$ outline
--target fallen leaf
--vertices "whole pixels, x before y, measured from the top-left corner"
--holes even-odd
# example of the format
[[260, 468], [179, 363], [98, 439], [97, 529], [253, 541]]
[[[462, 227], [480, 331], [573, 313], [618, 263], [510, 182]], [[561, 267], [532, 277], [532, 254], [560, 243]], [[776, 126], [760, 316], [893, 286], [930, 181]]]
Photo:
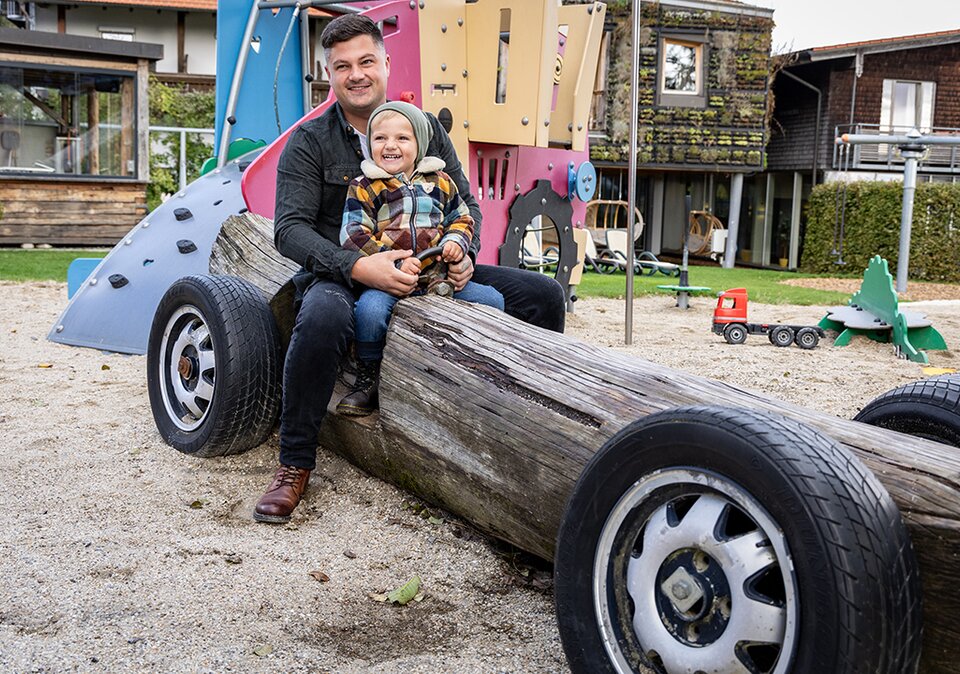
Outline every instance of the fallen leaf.
[[419, 592], [414, 596], [413, 601], [416, 602], [421, 602], [424, 598], [425, 596], [423, 592]]
[[224, 558], [227, 564], [242, 564], [242, 557], [237, 554], [229, 554]]
[[344, 556], [345, 556], [350, 559], [354, 559], [357, 557], [356, 553], [351, 550], [348, 549], [343, 552]]
[[104, 371], [109, 370], [111, 369], [109, 365], [105, 364], [101, 365], [101, 370]]
[[327, 582], [330, 580], [329, 576], [325, 573], [318, 570], [308, 572], [308, 574], [315, 579], [320, 582]]
[[195, 509], [202, 509], [207, 502], [207, 500], [203, 499], [197, 499], [190, 503], [190, 508]]
[[387, 594], [373, 593], [369, 593], [368, 596], [375, 601], [380, 602], [386, 602], [388, 597]]
[[958, 371], [956, 368], [942, 367], [921, 367], [922, 373], [926, 376], [933, 376], [947, 374], [952, 374]]
[[263, 644], [258, 646], [253, 649], [253, 653], [259, 657], [263, 657], [268, 655], [273, 652], [273, 647], [269, 644]]
[[421, 582], [419, 576], [413, 576], [407, 583], [387, 594], [387, 601], [400, 605], [404, 605], [414, 599], [419, 592]]
[[39, 368], [46, 369], [52, 368], [54, 366], [50, 363], [40, 363], [36, 366]]
[[444, 520], [445, 519], [441, 518], [432, 516], [428, 518], [428, 522], [431, 524], [435, 525], [439, 525], [443, 524]]

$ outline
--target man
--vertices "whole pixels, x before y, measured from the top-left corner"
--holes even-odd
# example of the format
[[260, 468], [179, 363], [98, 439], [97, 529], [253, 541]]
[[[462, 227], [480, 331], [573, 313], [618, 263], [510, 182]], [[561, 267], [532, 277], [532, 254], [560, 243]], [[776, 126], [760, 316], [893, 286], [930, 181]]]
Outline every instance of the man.
[[[358, 15], [344, 15], [331, 22], [320, 37], [327, 61], [326, 69], [338, 102], [319, 117], [302, 124], [288, 139], [278, 165], [274, 242], [281, 253], [304, 267], [293, 279], [297, 289], [298, 313], [285, 361], [280, 436], [280, 467], [253, 512], [256, 521], [275, 523], [287, 522], [305, 490], [316, 457], [318, 430], [336, 381], [337, 368], [353, 337], [354, 298], [365, 288], [375, 288], [402, 298], [415, 289], [418, 276], [397, 268], [395, 262], [410, 256], [410, 251], [394, 250], [367, 256], [340, 248], [339, 242], [342, 212], [349, 183], [360, 171], [360, 161], [365, 158], [367, 122], [372, 111], [385, 102], [390, 63], [379, 28], [369, 19]], [[458, 291], [470, 280], [495, 287], [503, 296], [507, 313], [526, 322], [556, 331], [563, 331], [565, 304], [564, 290], [552, 279], [532, 272], [474, 263], [479, 246], [480, 212], [450, 140], [434, 116], [427, 115], [434, 131], [426, 153], [443, 159], [476, 223], [471, 249], [461, 262], [448, 267], [448, 276]]]

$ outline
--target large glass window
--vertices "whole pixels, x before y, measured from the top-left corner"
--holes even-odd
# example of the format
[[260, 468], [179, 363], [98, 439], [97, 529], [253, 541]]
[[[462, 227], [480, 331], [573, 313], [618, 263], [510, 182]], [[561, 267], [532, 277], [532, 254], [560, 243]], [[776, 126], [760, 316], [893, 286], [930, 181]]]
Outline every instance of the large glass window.
[[901, 134], [915, 128], [924, 133], [929, 133], [933, 125], [933, 113], [935, 93], [935, 82], [929, 82], [892, 80], [884, 80], [883, 85], [881, 107], [881, 127], [883, 131], [895, 134]]
[[56, 70], [48, 67], [0, 65], [0, 174], [20, 173], [87, 176], [133, 177], [136, 171], [136, 145], [135, 82], [134, 75]]

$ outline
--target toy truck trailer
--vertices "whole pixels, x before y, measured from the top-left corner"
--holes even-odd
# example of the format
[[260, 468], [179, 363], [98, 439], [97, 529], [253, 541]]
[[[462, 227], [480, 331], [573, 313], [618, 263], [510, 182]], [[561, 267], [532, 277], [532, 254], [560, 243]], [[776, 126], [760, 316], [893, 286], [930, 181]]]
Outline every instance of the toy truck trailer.
[[749, 334], [766, 334], [773, 345], [780, 347], [786, 347], [793, 343], [803, 349], [812, 349], [817, 346], [821, 337], [825, 336], [824, 330], [818, 326], [754, 323], [747, 322], [748, 293], [744, 287], [728, 290], [719, 294], [712, 325], [713, 332], [724, 337], [728, 344], [743, 344]]

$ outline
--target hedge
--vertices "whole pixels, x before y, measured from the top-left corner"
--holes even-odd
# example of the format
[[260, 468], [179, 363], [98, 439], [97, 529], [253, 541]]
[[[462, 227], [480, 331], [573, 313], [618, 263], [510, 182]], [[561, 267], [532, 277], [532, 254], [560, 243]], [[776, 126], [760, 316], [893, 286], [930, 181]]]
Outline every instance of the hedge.
[[[845, 209], [843, 247], [844, 272], [857, 274], [867, 267], [870, 258], [878, 254], [888, 260], [892, 274], [898, 260], [903, 185], [898, 182], [865, 182], [860, 182], [823, 184], [816, 187], [811, 194], [800, 269], [810, 273], [837, 273], [836, 257], [830, 253], [834, 249], [845, 190]], [[960, 283], [960, 184], [924, 183], [917, 186], [915, 197], [909, 263], [909, 279]]]

